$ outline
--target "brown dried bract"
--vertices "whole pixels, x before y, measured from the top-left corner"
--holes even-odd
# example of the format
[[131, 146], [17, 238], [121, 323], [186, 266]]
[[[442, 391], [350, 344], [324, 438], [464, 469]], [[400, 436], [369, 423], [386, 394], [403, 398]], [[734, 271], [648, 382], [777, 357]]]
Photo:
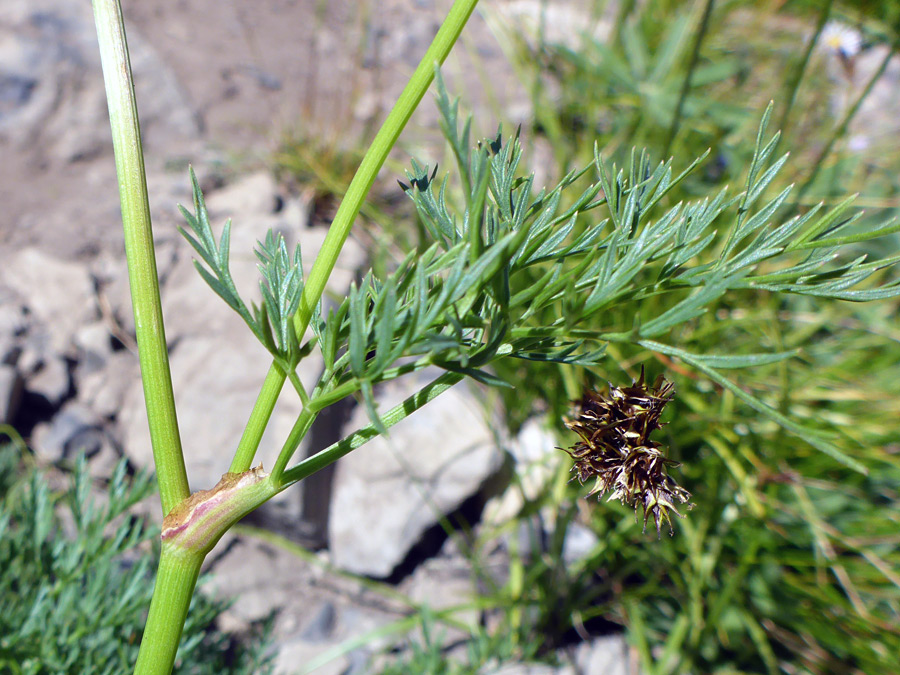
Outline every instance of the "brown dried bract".
[[651, 388], [645, 385], [643, 367], [639, 378], [628, 387], [620, 388], [609, 385], [609, 395], [596, 391], [586, 391], [581, 400], [575, 403], [574, 418], [565, 420], [566, 426], [580, 436], [581, 440], [566, 451], [574, 460], [573, 471], [582, 484], [593, 478], [595, 482], [589, 495], [611, 493], [608, 500], [617, 499], [626, 504], [643, 507], [644, 527], [652, 514], [659, 534], [663, 520], [673, 530], [670, 513], [683, 517], [675, 506], [675, 501], [687, 503], [691, 495], [677, 484], [667, 473], [667, 467], [679, 465], [665, 456], [660, 445], [649, 438], [653, 431], [662, 426], [659, 420], [662, 410], [674, 396], [674, 385], [660, 375]]

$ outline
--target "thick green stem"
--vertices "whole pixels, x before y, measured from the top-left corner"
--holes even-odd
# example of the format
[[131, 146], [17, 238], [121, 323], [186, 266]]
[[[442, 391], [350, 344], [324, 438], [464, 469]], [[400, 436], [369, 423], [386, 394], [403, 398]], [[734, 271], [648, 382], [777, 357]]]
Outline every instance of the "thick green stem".
[[190, 494], [177, 421], [162, 313], [138, 117], [121, 7], [118, 0], [93, 0], [94, 11], [109, 110], [125, 237], [125, 244], [143, 386], [163, 513], [167, 513]]
[[143, 635], [137, 663], [134, 671], [135, 675], [168, 675], [172, 671], [184, 623], [205, 553], [186, 552], [178, 547], [163, 545], [153, 597]]
[[241, 473], [226, 473], [213, 489], [198, 491], [182, 502], [164, 518], [161, 536], [162, 552], [153, 596], [135, 671], [136, 675], [163, 675], [171, 673], [187, 612], [202, 562], [224, 533], [244, 516], [279, 492], [261, 467]]
[[[93, 0], [109, 107], [122, 206], [128, 262], [147, 409], [164, 513], [163, 548], [155, 589], [135, 673], [167, 674], [172, 670], [186, 615], [203, 559], [224, 531], [242, 516], [294, 481], [276, 480], [265, 475], [261, 468], [248, 470], [287, 375], [274, 363], [268, 374], [234, 458], [231, 469], [214, 489], [190, 495], [178, 430], [163, 325], [137, 113], [121, 9], [118, 0]], [[304, 334], [351, 227], [381, 166], [433, 79], [435, 66], [444, 62], [478, 0], [457, 0], [425, 56], [377, 135], [349, 187], [307, 281], [294, 324], [299, 337]], [[463, 378], [449, 372], [387, 414], [384, 422], [389, 427]], [[365, 428], [335, 449], [329, 448], [291, 470], [290, 476], [302, 477], [342, 456], [374, 435]], [[308, 404], [288, 441], [295, 448], [317, 412]]]

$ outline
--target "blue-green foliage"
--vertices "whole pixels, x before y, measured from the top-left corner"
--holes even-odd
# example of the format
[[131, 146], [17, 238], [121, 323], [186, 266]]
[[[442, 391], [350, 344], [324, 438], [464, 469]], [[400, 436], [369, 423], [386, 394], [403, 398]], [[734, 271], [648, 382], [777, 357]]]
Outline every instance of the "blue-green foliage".
[[[143, 472], [129, 480], [124, 461], [115, 470], [101, 499], [94, 499], [85, 460], [79, 459], [69, 488], [57, 493], [39, 470], [21, 471], [19, 454], [11, 444], [0, 447], [0, 672], [19, 674], [118, 674], [130, 671], [136, 659], [146, 612], [151, 598], [156, 557], [150, 546], [159, 532], [128, 510], [153, 492], [154, 482]], [[195, 595], [176, 662], [177, 673], [268, 673], [258, 639], [246, 646], [215, 630], [215, 619], [226, 605]]]

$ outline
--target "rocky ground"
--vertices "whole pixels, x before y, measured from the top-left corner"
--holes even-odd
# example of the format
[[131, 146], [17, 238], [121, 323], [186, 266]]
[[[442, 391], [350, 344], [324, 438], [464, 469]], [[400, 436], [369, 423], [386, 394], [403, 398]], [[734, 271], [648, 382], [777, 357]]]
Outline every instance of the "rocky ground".
[[[213, 295], [191, 266], [191, 250], [176, 232], [176, 203], [190, 203], [187, 162], [201, 175], [214, 223], [233, 218], [233, 269], [238, 286], [253, 296], [256, 273], [251, 247], [271, 227], [300, 244], [308, 266], [327, 232], [306, 192], [289, 192], [264, 166], [286, 132], [300, 132], [346, 148], [358, 143], [384, 115], [422, 54], [449, 1], [405, 0], [366, 3], [264, 0], [252, 3], [124, 1], [142, 122], [163, 300], [181, 430], [193, 489], [210, 488], [224, 470], [268, 366], [268, 356], [233, 313]], [[14, 423], [43, 463], [63, 463], [84, 449], [99, 479], [123, 456], [137, 467], [151, 466], [151, 457], [137, 364], [105, 100], [89, 3], [64, 0], [4, 0], [0, 13], [0, 420]], [[463, 602], [473, 591], [471, 565], [438, 524], [443, 515], [502, 520], [516, 513], [516, 497], [502, 493], [512, 469], [523, 474], [525, 484], [539, 484], [559, 454], [538, 423], [527, 425], [518, 438], [507, 438], [497, 410], [488, 410], [479, 390], [461, 385], [396, 429], [389, 439], [372, 443], [259, 510], [241, 533], [227, 536], [210, 557], [207, 591], [238, 597], [224, 628], [238, 630], [273, 613], [280, 673], [409, 614], [410, 601], [438, 608]], [[482, 15], [478, 15], [445, 68], [450, 87], [489, 119], [486, 135], [498, 117], [514, 121], [528, 114], [528, 98]], [[586, 641], [570, 652], [572, 665], [562, 672], [625, 673], [631, 669], [624, 641], [616, 635]], [[348, 406], [324, 413], [301, 452], [315, 452], [363, 423], [364, 413]], [[427, 99], [405, 138], [400, 155], [436, 153], [434, 112]], [[262, 446], [267, 468], [300, 407], [287, 396], [277, 409]], [[393, 641], [382, 637], [335, 658], [317, 673], [365, 672], [370, 655]], [[340, 295], [369, 259], [365, 244], [351, 239], [330, 285]], [[521, 21], [525, 31], [541, 2], [500, 2], [485, 11], [492, 22]], [[584, 25], [579, 3], [554, 3], [561, 26]], [[402, 398], [415, 383], [395, 383], [379, 392], [382, 406]], [[572, 557], [592, 543], [587, 530], [568, 547]], [[306, 360], [300, 374], [307, 381], [317, 376], [317, 363]], [[393, 593], [359, 578], [386, 580]], [[481, 621], [474, 611], [458, 619]], [[501, 672], [548, 672], [536, 668]]]

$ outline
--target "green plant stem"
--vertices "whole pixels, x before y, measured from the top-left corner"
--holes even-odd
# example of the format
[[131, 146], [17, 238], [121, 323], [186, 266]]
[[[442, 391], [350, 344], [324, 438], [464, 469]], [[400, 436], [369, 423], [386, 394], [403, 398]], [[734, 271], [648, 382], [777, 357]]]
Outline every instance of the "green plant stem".
[[230, 467], [229, 472], [240, 473], [248, 470], [251, 466], [263, 434], [271, 416], [286, 379], [286, 374], [277, 363], [273, 362], [267, 374], [241, 438]]
[[[117, 0], [94, 0], [122, 197], [128, 257], [148, 411], [163, 504], [166, 514], [190, 496], [178, 434], [164, 335], [137, 118], [121, 9]], [[478, 0], [457, 0], [422, 60], [366, 154], [342, 202], [307, 281], [294, 323], [297, 336], [303, 336], [357, 214], [383, 163], [434, 77], [434, 67], [444, 62]], [[135, 673], [171, 673], [184, 622], [204, 555], [203, 551], [177, 549], [164, 544], [154, 594]], [[282, 369], [273, 363], [266, 378], [232, 462], [232, 469], [245, 470], [250, 464], [287, 376]], [[342, 442], [315, 455], [288, 472], [288, 480], [270, 481], [281, 488], [331, 463], [378, 433], [366, 427]], [[463, 378], [448, 372], [386, 415], [385, 426], [395, 424]], [[279, 458], [278, 477], [317, 414], [308, 404], [301, 414]], [[142, 330], [147, 325], [152, 329], [142, 338]], [[129, 230], [130, 221], [140, 225]], [[149, 306], [152, 316], [144, 317]]]
[[886, 54], [879, 67], [871, 77], [865, 87], [836, 128], [814, 163], [812, 171], [797, 193], [794, 202], [798, 205], [817, 177], [838, 140], [844, 136], [850, 123], [858, 112], [862, 104], [869, 95], [877, 82], [881, 78], [894, 55], [900, 45], [900, 40], [895, 40]]
[[787, 134], [790, 115], [796, 102], [797, 93], [804, 76], [812, 54], [827, 21], [833, 4], [833, 0], [826, 0], [821, 10], [815, 30], [808, 43], [804, 54], [798, 66], [794, 71], [787, 87], [786, 103], [781, 115], [776, 129], [782, 133], [772, 154], [777, 157], [777, 148], [781, 141]]
[[120, 196], [126, 253], [142, 379], [154, 459], [158, 480], [163, 513], [167, 513], [190, 493], [179, 434], [162, 313], [138, 116], [121, 6], [118, 0], [93, 0], [93, 4], [109, 111]]
[[611, 34], [613, 36], [612, 49], [620, 50], [623, 40], [622, 35], [624, 31], [626, 22], [634, 11], [637, 4], [636, 0], [623, 0], [620, 4], [617, 12], [616, 17]]
[[291, 458], [315, 420], [318, 414], [319, 410], [307, 404], [302, 411], [295, 422], [281, 450], [271, 473], [271, 479], [274, 484], [280, 485], [284, 471]]
[[[299, 463], [281, 475], [279, 484], [282, 488], [301, 480], [327, 466], [379, 435], [374, 425], [369, 424], [338, 442]], [[389, 428], [395, 425], [463, 379], [463, 375], [451, 372], [445, 372], [419, 391], [385, 413], [381, 418], [385, 428]]]
[[178, 646], [192, 596], [205, 555], [187, 552], [177, 547], [163, 545], [155, 586], [134, 675], [166, 675], [172, 672]]
[[[305, 284], [299, 307], [294, 317], [294, 326], [298, 339], [302, 339], [308, 327], [313, 309], [320, 299], [346, 239], [369, 191], [379, 171], [403, 129], [433, 80], [436, 65], [442, 64], [451, 50], [476, 5], [478, 0], [456, 0], [430, 46], [367, 151], [342, 200]], [[281, 388], [272, 372], [277, 367], [274, 363], [257, 400], [232, 464], [232, 471], [245, 471], [250, 466]], [[287, 460], [278, 464], [283, 469]]]
[[707, 0], [704, 9], [696, 37], [687, 71], [681, 89], [676, 107], [668, 133], [664, 151], [662, 155], [663, 159], [669, 157], [670, 148], [678, 132], [686, 99], [691, 87], [691, 80], [698, 63], [701, 47], [707, 33], [711, 15], [714, 5], [714, 0]]
[[298, 339], [302, 339], [309, 324], [313, 309], [319, 301], [345, 241], [365, 199], [380, 169], [405, 126], [433, 80], [435, 66], [442, 64], [450, 52], [477, 3], [477, 0], [456, 0], [430, 46], [371, 144], [349, 186], [307, 279], [299, 306], [294, 318], [294, 325]]

